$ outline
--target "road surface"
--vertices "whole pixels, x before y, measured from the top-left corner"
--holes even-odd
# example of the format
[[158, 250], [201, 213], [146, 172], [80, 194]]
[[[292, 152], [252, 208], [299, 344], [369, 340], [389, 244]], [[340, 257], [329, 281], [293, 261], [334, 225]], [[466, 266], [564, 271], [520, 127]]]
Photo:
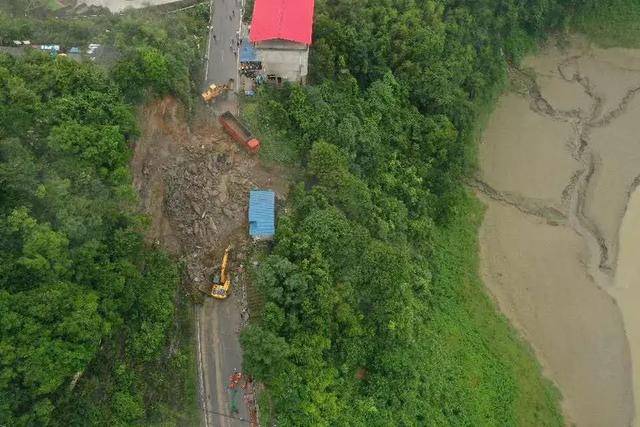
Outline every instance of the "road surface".
[[[207, 298], [204, 304], [197, 309], [198, 355], [200, 359], [200, 381], [202, 385], [201, 394], [203, 410], [203, 425], [211, 427], [224, 427], [249, 426], [247, 409], [244, 403], [241, 389], [236, 392], [227, 389], [229, 378], [236, 369], [241, 371], [242, 355], [237, 332], [240, 326], [241, 299], [240, 290], [236, 286], [233, 290], [233, 295], [226, 300], [220, 301]], [[232, 406], [237, 406], [238, 413], [232, 413]]]
[[[233, 293], [228, 299], [221, 301], [207, 298], [202, 306], [196, 309], [198, 357], [198, 364], [203, 425], [207, 427], [224, 427], [249, 426], [247, 409], [244, 403], [241, 389], [236, 391], [227, 389], [229, 378], [236, 370], [240, 371], [242, 366], [242, 353], [237, 334], [241, 325], [242, 291], [234, 286]], [[213, 13], [211, 18], [204, 87], [212, 83], [226, 83], [231, 79], [238, 82], [238, 59], [231, 47], [237, 52], [236, 33], [241, 27], [241, 0], [211, 0]], [[237, 101], [235, 93], [228, 92], [217, 99], [211, 106], [217, 114], [229, 110], [237, 113]], [[237, 408], [237, 413], [233, 413], [233, 407]]]
[[[240, 31], [241, 21], [242, 0], [212, 0], [213, 13], [210, 25], [210, 30], [207, 53], [207, 62], [205, 68], [205, 82], [203, 88], [213, 83], [218, 84], [226, 84], [231, 78], [236, 84], [236, 88], [239, 81], [238, 71], [239, 65], [237, 53], [239, 49], [237, 35]], [[219, 113], [229, 110], [237, 113], [237, 101], [234, 93], [229, 92], [221, 97], [213, 104], [214, 110]]]

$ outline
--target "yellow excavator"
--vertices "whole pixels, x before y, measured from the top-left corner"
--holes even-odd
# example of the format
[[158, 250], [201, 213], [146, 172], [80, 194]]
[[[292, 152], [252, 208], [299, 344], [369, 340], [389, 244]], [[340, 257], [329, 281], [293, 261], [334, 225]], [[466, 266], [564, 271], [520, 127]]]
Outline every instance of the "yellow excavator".
[[230, 79], [227, 84], [212, 84], [200, 95], [205, 103], [209, 103], [210, 102], [225, 92], [233, 89], [233, 83], [234, 83], [233, 79]]
[[219, 299], [223, 299], [227, 298], [230, 292], [231, 283], [231, 279], [228, 271], [229, 253], [231, 249], [231, 244], [225, 250], [220, 269], [220, 275], [215, 277], [213, 283], [211, 287], [210, 295], [214, 298]]

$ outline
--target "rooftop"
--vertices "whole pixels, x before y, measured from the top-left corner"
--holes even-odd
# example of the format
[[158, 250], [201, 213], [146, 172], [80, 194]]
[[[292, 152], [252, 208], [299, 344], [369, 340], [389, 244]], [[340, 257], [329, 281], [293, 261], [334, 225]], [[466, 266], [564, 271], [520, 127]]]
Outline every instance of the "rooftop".
[[249, 235], [255, 239], [272, 239], [275, 233], [275, 192], [268, 190], [254, 190], [250, 192], [249, 207]]
[[302, 43], [310, 45], [312, 41], [312, 32], [314, 8], [314, 0], [255, 0], [250, 35], [250, 41], [255, 42], [278, 39]]

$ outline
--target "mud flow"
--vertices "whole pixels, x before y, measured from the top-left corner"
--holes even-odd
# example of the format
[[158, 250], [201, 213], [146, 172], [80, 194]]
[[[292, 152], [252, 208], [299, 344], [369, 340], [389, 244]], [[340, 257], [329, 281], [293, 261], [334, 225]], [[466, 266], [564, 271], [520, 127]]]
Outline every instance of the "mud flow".
[[487, 285], [502, 309], [533, 346], [547, 373], [556, 383], [563, 395], [563, 406], [567, 420], [581, 426], [628, 426], [635, 419], [634, 388], [640, 386], [633, 378], [640, 367], [640, 340], [633, 339], [640, 327], [640, 317], [633, 313], [630, 302], [640, 298], [640, 272], [628, 273], [619, 281], [616, 272], [629, 257], [638, 256], [637, 243], [625, 243], [625, 235], [634, 233], [640, 222], [632, 219], [621, 229], [630, 198], [640, 181], [640, 51], [621, 49], [599, 49], [574, 36], [567, 48], [560, 49], [552, 42], [537, 55], [526, 59], [521, 67], [511, 71], [512, 89], [501, 98], [489, 122], [479, 147], [480, 171], [472, 185], [488, 206], [481, 232], [481, 269]]
[[[242, 368], [242, 350], [237, 336], [249, 320], [249, 307], [257, 295], [249, 285], [246, 262], [254, 244], [248, 237], [247, 210], [249, 190], [266, 187], [275, 191], [277, 200], [282, 203], [288, 188], [288, 182], [283, 171], [276, 167], [268, 168], [229, 138], [219, 126], [211, 109], [200, 104], [194, 118], [189, 121], [180, 105], [172, 97], [146, 105], [138, 113], [142, 137], [135, 143], [132, 170], [135, 187], [139, 195], [142, 209], [150, 219], [147, 239], [171, 252], [185, 267], [184, 288], [194, 303], [195, 336], [200, 398], [203, 424], [207, 426], [236, 426], [252, 424], [257, 416], [254, 385], [249, 377], [243, 380], [241, 387], [229, 387], [228, 379], [239, 375]], [[208, 297], [213, 278], [227, 245], [232, 245], [230, 256], [231, 295], [222, 301]]]
[[191, 124], [187, 124], [184, 111], [174, 99], [167, 98], [161, 101], [150, 104], [139, 112], [139, 123], [143, 124], [142, 137], [136, 142], [132, 167], [135, 186], [140, 197], [143, 209], [149, 215], [151, 222], [148, 239], [163, 246], [175, 255], [182, 257], [187, 267], [188, 280], [195, 288], [208, 282], [215, 266], [228, 244], [233, 244], [232, 261], [241, 261], [249, 241], [247, 233], [247, 208], [249, 190], [257, 188], [272, 188], [281, 200], [285, 197], [288, 185], [280, 169], [263, 167], [256, 156], [249, 154], [226, 135], [208, 110], [199, 111]]

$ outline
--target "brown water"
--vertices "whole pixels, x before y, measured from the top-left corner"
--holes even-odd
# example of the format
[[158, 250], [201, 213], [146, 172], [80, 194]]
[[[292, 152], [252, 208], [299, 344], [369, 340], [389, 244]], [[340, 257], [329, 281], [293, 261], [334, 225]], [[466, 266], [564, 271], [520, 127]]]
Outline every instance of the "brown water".
[[[635, 190], [628, 204], [626, 213], [620, 230], [619, 251], [615, 280], [615, 287], [611, 290], [623, 313], [627, 335], [629, 340], [633, 363], [632, 369], [634, 382], [636, 386], [635, 401], [635, 407], [640, 409], [640, 394], [637, 387], [640, 383], [640, 312], [639, 308], [640, 298], [640, 263], [638, 259], [640, 254], [640, 190]], [[639, 420], [636, 416], [636, 426]]]
[[636, 390], [640, 385], [640, 373], [634, 367], [640, 363], [640, 310], [632, 310], [640, 295], [640, 263], [632, 262], [640, 253], [640, 196], [634, 198], [625, 217], [630, 196], [640, 180], [640, 51], [621, 49], [597, 50], [576, 37], [568, 50], [550, 46], [525, 61], [522, 70], [513, 72], [514, 91], [503, 96], [489, 122], [479, 148], [480, 170], [475, 186], [488, 207], [481, 233], [481, 267], [485, 282], [502, 309], [534, 347], [547, 373], [557, 384], [564, 397], [563, 406], [568, 421], [581, 426], [627, 426], [633, 423], [635, 410], [632, 371], [637, 375]]

